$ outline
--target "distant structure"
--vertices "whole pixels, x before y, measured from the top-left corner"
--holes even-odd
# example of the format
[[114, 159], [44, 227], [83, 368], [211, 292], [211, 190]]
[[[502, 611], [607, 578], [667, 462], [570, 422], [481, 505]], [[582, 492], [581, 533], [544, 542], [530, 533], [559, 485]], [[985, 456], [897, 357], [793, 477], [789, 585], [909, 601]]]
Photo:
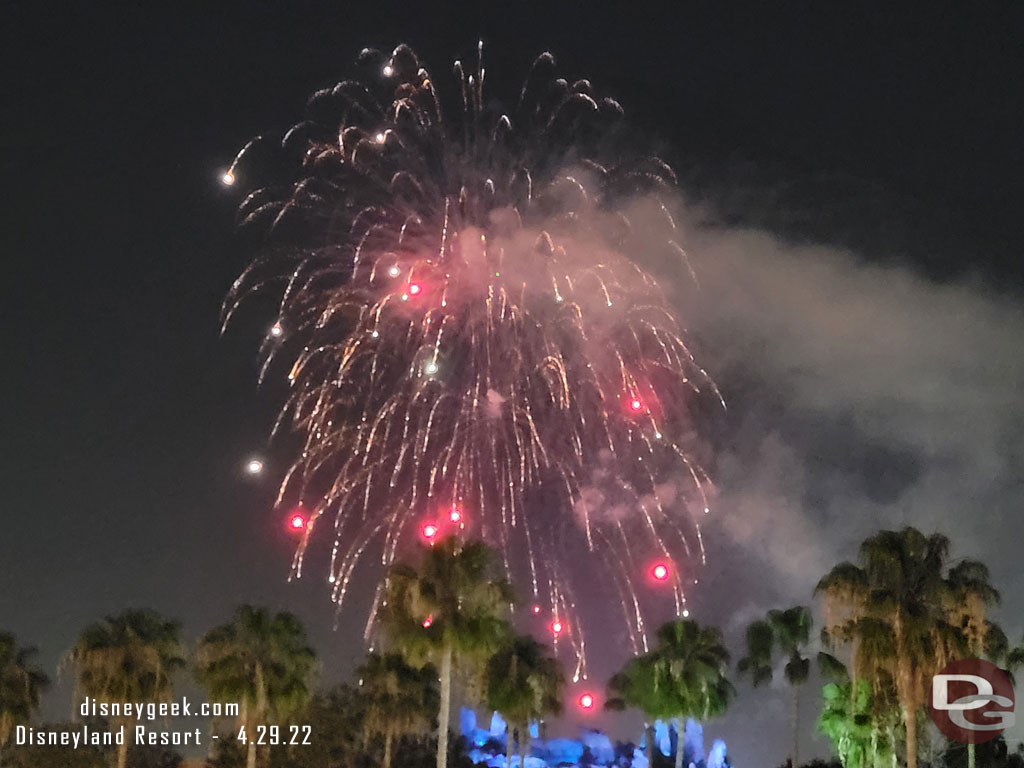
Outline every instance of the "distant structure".
[[[473, 710], [462, 708], [460, 714], [460, 729], [468, 744], [470, 759], [477, 765], [492, 768], [557, 768], [561, 766], [610, 766], [616, 768], [649, 768], [650, 760], [646, 744], [614, 743], [601, 731], [583, 728], [578, 739], [562, 738], [540, 739], [537, 723], [530, 724], [530, 756], [524, 760], [520, 754], [513, 754], [511, 766], [506, 766], [506, 742], [508, 730], [505, 722], [498, 713], [492, 713], [487, 729], [477, 727], [477, 716]], [[703, 726], [688, 718], [683, 729], [683, 762], [689, 768], [736, 768], [728, 762], [726, 742], [720, 739], [714, 741], [710, 753], [704, 751]], [[679, 735], [670, 723], [656, 721], [654, 728], [654, 747], [666, 756], [673, 755]]]

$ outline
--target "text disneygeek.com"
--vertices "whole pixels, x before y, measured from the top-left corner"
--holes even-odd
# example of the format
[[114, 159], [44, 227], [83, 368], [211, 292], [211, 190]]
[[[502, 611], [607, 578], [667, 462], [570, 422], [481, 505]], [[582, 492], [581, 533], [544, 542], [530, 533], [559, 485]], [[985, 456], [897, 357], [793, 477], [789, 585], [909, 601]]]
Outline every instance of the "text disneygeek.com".
[[[137, 721], [152, 722], [177, 718], [229, 718], [237, 721], [240, 711], [239, 703], [200, 702], [194, 703], [184, 696], [181, 700], [169, 702], [99, 702], [94, 699], [86, 699], [79, 708], [78, 715], [84, 720], [104, 719], [108, 726], [86, 723], [70, 728], [55, 730], [18, 725], [14, 730], [13, 746], [63, 746], [68, 747], [128, 745], [143, 746], [190, 746], [204, 744], [203, 730], [199, 728], [158, 728]], [[239, 726], [227, 737], [244, 744], [251, 740], [258, 744], [310, 744], [311, 726], [296, 725], [281, 727], [274, 725], [252, 724], [248, 733], [245, 725]], [[218, 739], [217, 734], [211, 734], [209, 738]]]

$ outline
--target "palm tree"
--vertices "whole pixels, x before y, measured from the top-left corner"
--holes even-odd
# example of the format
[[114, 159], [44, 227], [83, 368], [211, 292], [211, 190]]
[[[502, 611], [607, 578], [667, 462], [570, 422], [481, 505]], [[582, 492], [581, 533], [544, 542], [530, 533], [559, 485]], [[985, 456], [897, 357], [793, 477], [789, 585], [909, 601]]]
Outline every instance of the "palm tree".
[[243, 604], [236, 611], [232, 622], [209, 630], [200, 641], [197, 652], [196, 677], [212, 700], [240, 702], [237, 725], [244, 729], [247, 748], [247, 768], [255, 768], [257, 759], [256, 726], [284, 723], [309, 702], [317, 669], [315, 652], [308, 646], [305, 631], [298, 619], [290, 613], [272, 613], [266, 609]]
[[828, 683], [823, 688], [823, 708], [819, 723], [819, 730], [831, 739], [844, 768], [896, 768], [896, 730], [901, 719], [899, 709], [885, 688], [876, 690], [866, 680], [848, 681], [842, 684]]
[[608, 684], [608, 691], [604, 709], [620, 711], [630, 707], [639, 709], [645, 717], [646, 751], [648, 762], [653, 765], [654, 755], [654, 733], [653, 724], [655, 720], [669, 718], [675, 713], [671, 711], [671, 701], [664, 695], [656, 675], [655, 658], [653, 652], [630, 658], [618, 673], [612, 676]]
[[701, 722], [724, 713], [736, 691], [726, 677], [730, 656], [723, 644], [720, 630], [713, 627], [702, 627], [693, 620], [677, 620], [661, 626], [657, 633], [657, 645], [654, 652], [656, 676], [666, 682], [675, 711], [674, 720], [677, 732], [676, 768], [681, 768], [683, 757], [683, 724], [689, 716]]
[[32, 663], [32, 657], [38, 652], [33, 647], [18, 647], [15, 636], [6, 632], [0, 632], [0, 752], [5, 747], [16, 725], [27, 723], [39, 708], [41, 692], [49, 685], [49, 679], [39, 668]]
[[363, 725], [365, 737], [380, 736], [384, 739], [384, 752], [381, 768], [390, 768], [394, 737], [429, 728], [433, 715], [437, 711], [439, 698], [436, 671], [429, 664], [419, 669], [412, 667], [398, 654], [379, 655], [372, 652], [357, 673], [360, 682], [358, 692], [364, 711]]
[[1008, 639], [1001, 627], [994, 623], [990, 622], [990, 629], [986, 636], [986, 658], [1004, 668], [1014, 685], [1016, 681], [1016, 671], [1024, 665], [1024, 644], [1011, 647]]
[[419, 568], [406, 564], [397, 564], [389, 573], [385, 600], [381, 614], [383, 629], [392, 643], [414, 666], [432, 662], [438, 669], [440, 681], [437, 757], [437, 768], [446, 768], [453, 674], [457, 665], [478, 673], [484, 660], [501, 647], [511, 630], [503, 615], [513, 600], [511, 588], [507, 582], [492, 576], [494, 561], [492, 550], [480, 542], [461, 543], [456, 537], [450, 537], [426, 549]]
[[[1002, 631], [992, 632], [994, 625], [986, 617], [987, 608], [999, 603], [1001, 594], [991, 585], [989, 569], [982, 563], [972, 560], [963, 560], [949, 571], [948, 579], [953, 592], [950, 621], [954, 626], [958, 626], [965, 637], [969, 654], [978, 657], [985, 656], [987, 651], [1001, 644], [1005, 646], [1005, 634], [998, 638]], [[976, 768], [976, 744], [967, 744], [968, 768]]]
[[610, 709], [626, 705], [639, 707], [649, 719], [671, 718], [677, 733], [675, 767], [681, 768], [684, 748], [683, 728], [686, 718], [703, 720], [723, 714], [736, 692], [726, 676], [730, 655], [723, 645], [720, 629], [702, 626], [691, 620], [676, 620], [663, 625], [657, 632], [657, 645], [653, 651], [630, 660], [619, 674], [610, 681]]
[[900, 531], [882, 531], [861, 543], [858, 565], [843, 563], [837, 566], [819, 582], [815, 591], [825, 596], [826, 625], [823, 635], [828, 642], [851, 644], [852, 676], [855, 683], [862, 675], [872, 681], [891, 678], [903, 711], [908, 768], [917, 768], [917, 720], [932, 676], [965, 650], [965, 638], [960, 628], [951, 621], [952, 608], [960, 596], [947, 574], [949, 540], [940, 534], [926, 536], [916, 529], [906, 528]]
[[[173, 674], [185, 664], [185, 653], [180, 637], [180, 623], [165, 619], [152, 610], [130, 610], [89, 626], [84, 630], [64, 661], [75, 670], [77, 696], [94, 698], [98, 703], [149, 702], [167, 702], [173, 693]], [[117, 768], [125, 768], [129, 740], [125, 738], [117, 751]], [[118, 729], [127, 727], [129, 718], [113, 718], [112, 724]]]
[[810, 668], [810, 659], [804, 655], [810, 640], [812, 618], [808, 607], [798, 606], [784, 610], [771, 610], [765, 619], [754, 622], [748, 629], [746, 635], [747, 655], [738, 662], [738, 670], [742, 673], [750, 673], [754, 688], [773, 678], [773, 663], [775, 652], [780, 652], [787, 660], [784, 670], [785, 677], [792, 690], [790, 767], [795, 768], [798, 764], [799, 715], [799, 702], [801, 687], [808, 679]]
[[[1015, 672], [1024, 662], [1024, 647], [1020, 646], [1011, 647], [1009, 639], [1000, 625], [988, 619], [984, 619], [983, 630], [976, 633], [974, 627], [981, 626], [980, 619], [984, 614], [974, 613], [974, 618], [961, 625], [967, 635], [971, 654], [989, 661], [1003, 669], [1012, 684], [1016, 685]], [[972, 743], [964, 745], [969, 767], [973, 768], [977, 763], [977, 745]], [[995, 590], [990, 588], [986, 605], [998, 602], [999, 596]], [[960, 619], [962, 623], [971, 611], [969, 601]], [[962, 584], [951, 570], [951, 582]], [[968, 561], [971, 568], [975, 568], [978, 564]], [[986, 582], [988, 569], [984, 570]], [[947, 762], [953, 758], [947, 756]]]
[[[506, 750], [507, 768], [511, 767], [514, 731], [518, 731], [519, 739], [529, 741], [529, 722], [546, 716], [560, 714], [564, 675], [558, 660], [547, 654], [545, 647], [530, 636], [519, 636], [512, 639], [488, 661], [485, 676], [488, 707], [500, 713], [506, 720], [508, 727]], [[521, 746], [521, 765], [529, 751]]]

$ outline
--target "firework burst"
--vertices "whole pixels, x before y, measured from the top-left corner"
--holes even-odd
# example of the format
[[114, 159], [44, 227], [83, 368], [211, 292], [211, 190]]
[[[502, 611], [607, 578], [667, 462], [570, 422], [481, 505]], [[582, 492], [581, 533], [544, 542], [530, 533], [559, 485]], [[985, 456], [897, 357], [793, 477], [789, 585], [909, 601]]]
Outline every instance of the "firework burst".
[[389, 565], [406, 541], [452, 534], [480, 536], [503, 552], [507, 570], [533, 597], [525, 610], [543, 614], [555, 640], [574, 649], [577, 676], [585, 675], [585, 647], [573, 579], [607, 571], [618, 592], [634, 649], [647, 647], [639, 589], [653, 558], [675, 565], [662, 573], [679, 614], [685, 610], [684, 584], [705, 556], [697, 514], [707, 511], [706, 476], [688, 452], [692, 439], [691, 400], [702, 389], [715, 390], [693, 358], [654, 273], [667, 265], [675, 278], [689, 269], [665, 203], [676, 182], [667, 164], [638, 152], [622, 124], [619, 104], [597, 95], [589, 82], [559, 79], [549, 53], [535, 60], [513, 110], [485, 100], [482, 56], [472, 70], [455, 62], [456, 108], [447, 110], [434, 80], [409, 48], [401, 45], [389, 57], [365, 50], [360, 60], [371, 74], [313, 94], [306, 120], [286, 132], [274, 166], [294, 160], [281, 178], [255, 181], [258, 163], [245, 160], [266, 142], [250, 141], [224, 175], [253, 189], [240, 206], [241, 225], [260, 232], [267, 245], [236, 282], [225, 304], [225, 323], [246, 296], [270, 291], [279, 305], [265, 344], [265, 373], [284, 357], [291, 389], [277, 426], [303, 441], [280, 487], [279, 504], [301, 503], [310, 515], [292, 565], [296, 577], [326, 515], [333, 543], [328, 578], [338, 605], [344, 600], [358, 561], [369, 552]]

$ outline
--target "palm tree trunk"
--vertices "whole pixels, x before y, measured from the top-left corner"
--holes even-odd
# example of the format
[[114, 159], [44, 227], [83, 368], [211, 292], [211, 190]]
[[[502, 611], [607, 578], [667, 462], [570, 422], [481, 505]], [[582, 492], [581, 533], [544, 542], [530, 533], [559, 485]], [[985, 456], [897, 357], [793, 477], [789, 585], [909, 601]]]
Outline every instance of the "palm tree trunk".
[[216, 720], [211, 717], [209, 728], [209, 735], [208, 733], [209, 744], [207, 752], [207, 761], [212, 762], [215, 757], [215, 749], [219, 739], [212, 738], [216, 733]]
[[510, 721], [507, 726], [506, 760], [506, 768], [512, 768], [513, 743], [514, 737], [514, 728]]
[[917, 713], [916, 709], [908, 704], [904, 711], [906, 735], [907, 768], [917, 768]]
[[791, 729], [792, 727], [790, 762], [791, 768], [797, 768], [798, 764], [799, 730], [799, 707], [800, 685], [793, 685], [792, 712], [792, 716]]
[[3, 756], [5, 753], [6, 746], [10, 738], [14, 727], [12, 718], [9, 714], [5, 713], [0, 716], [0, 765], [3, 765]]
[[246, 762], [247, 768], [255, 768], [256, 764], [256, 752], [255, 735], [252, 729], [249, 714], [249, 705], [248, 696], [243, 696], [241, 702], [240, 723], [236, 724], [245, 727], [247, 748], [247, 757]]
[[680, 718], [674, 718], [673, 722], [676, 732], [676, 741], [675, 768], [682, 768], [684, 755], [684, 736], [683, 727], [680, 722]]
[[437, 756], [436, 762], [437, 768], [447, 768], [448, 734], [451, 700], [452, 668], [452, 661], [453, 651], [450, 644], [446, 644], [442, 652], [440, 671], [440, 706], [438, 718], [438, 733]]
[[121, 733], [125, 735], [121, 743], [117, 745], [117, 753], [116, 757], [117, 761], [117, 768], [126, 768], [127, 763], [128, 741], [127, 734], [125, 731], [126, 724], [122, 723], [118, 725], [118, 727]]
[[390, 768], [392, 756], [393, 729], [389, 727], [386, 731], [385, 738], [384, 753], [382, 763], [382, 768]]
[[[265, 725], [268, 711], [268, 693], [262, 664], [257, 661], [254, 671], [254, 682], [256, 687], [257, 701], [256, 714]], [[254, 747], [252, 765], [246, 768], [256, 768], [256, 762], [258, 755], [258, 748]], [[265, 749], [269, 752], [269, 744]], [[255, 734], [255, 725], [253, 731]]]

